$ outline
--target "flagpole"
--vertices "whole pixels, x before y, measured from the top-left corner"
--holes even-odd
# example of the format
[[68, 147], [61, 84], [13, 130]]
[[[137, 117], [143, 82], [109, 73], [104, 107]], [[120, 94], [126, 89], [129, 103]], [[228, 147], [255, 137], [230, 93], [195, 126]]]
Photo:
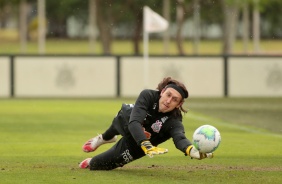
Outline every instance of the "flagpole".
[[143, 72], [144, 88], [148, 88], [149, 86], [149, 68], [150, 70], [149, 63], [149, 50], [148, 52], [149, 44], [149, 33], [158, 32], [160, 32], [166, 30], [168, 27], [168, 23], [165, 19], [155, 12], [148, 7], [144, 5], [143, 12], [143, 58]]

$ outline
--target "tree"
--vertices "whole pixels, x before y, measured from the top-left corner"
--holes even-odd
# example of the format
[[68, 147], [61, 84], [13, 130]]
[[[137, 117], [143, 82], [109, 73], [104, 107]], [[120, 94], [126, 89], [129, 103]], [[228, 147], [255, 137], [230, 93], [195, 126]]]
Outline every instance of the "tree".
[[282, 25], [282, 16], [279, 15], [279, 12], [282, 12], [282, 1], [280, 0], [261, 0], [259, 9], [260, 9], [261, 18], [263, 22], [267, 22], [269, 26], [267, 27], [262, 28], [261, 34], [264, 34], [261, 36], [273, 39], [281, 38], [282, 37], [282, 33], [281, 29]]
[[27, 18], [27, 2], [26, 0], [22, 0], [20, 1], [20, 5], [19, 22], [19, 32], [20, 38], [21, 52], [24, 53], [26, 52], [27, 38], [27, 23], [28, 25]]
[[72, 16], [74, 16], [80, 18], [80, 19], [84, 25], [87, 25], [87, 19], [88, 15], [87, 12], [88, 5], [88, 1], [72, 0], [46, 0], [46, 16], [48, 20], [48, 30], [49, 28], [48, 36], [53, 37], [67, 38], [67, 19]]
[[143, 33], [143, 8], [145, 5], [148, 6], [158, 13], [158, 14], [162, 14], [161, 11], [163, 6], [163, 2], [158, 0], [145, 1], [143, 0], [127, 0], [127, 5], [126, 5], [129, 11], [132, 18], [130, 21], [132, 22], [133, 28], [133, 37], [132, 37], [134, 52], [135, 55], [139, 55], [140, 54], [139, 41], [140, 43], [141, 36]]
[[254, 5], [253, 12], [253, 38], [254, 52], [257, 53], [260, 51], [259, 43], [260, 41], [260, 21], [259, 4], [259, 0], [253, 0], [253, 7]]
[[243, 3], [242, 12], [243, 16], [242, 20], [243, 24], [243, 51], [244, 53], [248, 53], [249, 36], [250, 25], [249, 16], [250, 13], [249, 9], [249, 5], [248, 1], [246, 1]]
[[38, 17], [38, 50], [39, 54], [43, 54], [45, 53], [45, 49], [46, 31], [46, 11], [45, 6], [46, 8], [45, 0], [39, 0], [37, 1]]
[[134, 28], [132, 40], [134, 53], [135, 55], [139, 55], [140, 53], [139, 43], [141, 38], [141, 34], [143, 33], [143, 9], [144, 5], [145, 5], [143, 1], [127, 0], [126, 3], [127, 1], [126, 7], [130, 13], [133, 19], [129, 20], [133, 22], [132, 24]]
[[90, 53], [93, 52], [95, 52], [95, 45], [96, 37], [96, 33], [95, 31], [97, 26], [96, 22], [97, 18], [97, 7], [96, 0], [89, 0], [89, 10], [88, 8], [89, 12], [88, 18], [89, 20], [88, 19], [89, 29], [89, 43]]
[[[164, 0], [163, 3], [163, 15], [164, 19], [166, 19], [170, 25], [170, 0]], [[169, 54], [169, 50], [170, 36], [169, 27], [164, 33], [163, 39], [164, 49], [164, 54]]]
[[184, 40], [182, 34], [182, 30], [184, 22], [185, 6], [184, 0], [176, 0], [177, 5], [176, 12], [176, 19], [177, 27], [176, 38], [176, 42], [179, 54], [180, 55], [184, 55], [185, 53], [183, 47], [183, 42]]
[[222, 0], [220, 1], [222, 6], [224, 19], [223, 26], [223, 44], [222, 53], [225, 54], [231, 54], [233, 49], [233, 44], [236, 37], [237, 26], [239, 14], [239, 1], [237, 0], [228, 0], [230, 1], [224, 0]]
[[193, 28], [194, 26], [193, 31], [193, 54], [198, 54], [199, 50], [199, 46], [200, 32], [200, 0], [193, 0], [193, 23], [194, 21]]
[[112, 13], [113, 9], [112, 5], [113, 1], [111, 0], [105, 1], [101, 0], [97, 0], [97, 21], [99, 32], [100, 37], [102, 45], [103, 50], [103, 54], [107, 55], [111, 54], [112, 32], [111, 34], [114, 23], [113, 22], [113, 18]]
[[13, 12], [16, 11], [17, 11], [17, 9], [19, 2], [18, 0], [0, 0], [0, 29], [2, 28], [6, 28], [8, 19], [9, 19], [11, 15], [12, 17]]
[[176, 23], [177, 27], [176, 36], [176, 43], [179, 55], [185, 55], [185, 52], [183, 46], [184, 38], [182, 34], [184, 22], [187, 17], [190, 16], [193, 9], [193, 0], [187, 0], [189, 1], [181, 0], [176, 0]]

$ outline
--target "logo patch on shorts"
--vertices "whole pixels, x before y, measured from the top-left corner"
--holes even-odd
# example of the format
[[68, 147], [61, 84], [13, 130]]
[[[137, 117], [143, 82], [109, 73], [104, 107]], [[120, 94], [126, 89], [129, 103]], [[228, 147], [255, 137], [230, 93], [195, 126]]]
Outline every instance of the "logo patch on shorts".
[[158, 120], [154, 123], [153, 123], [151, 127], [154, 132], [159, 133], [160, 130], [162, 126], [162, 122]]
[[133, 159], [133, 158], [130, 153], [128, 149], [126, 150], [122, 153], [122, 156], [125, 162], [128, 163], [132, 161]]

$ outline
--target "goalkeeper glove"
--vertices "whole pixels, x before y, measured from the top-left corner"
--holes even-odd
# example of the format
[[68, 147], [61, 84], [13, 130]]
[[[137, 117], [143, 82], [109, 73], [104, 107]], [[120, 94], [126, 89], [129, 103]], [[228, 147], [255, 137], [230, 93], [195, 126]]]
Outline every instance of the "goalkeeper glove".
[[192, 158], [198, 159], [199, 160], [206, 158], [213, 158], [213, 153], [201, 153], [192, 145], [190, 145], [186, 150], [186, 154], [190, 156]]
[[168, 152], [168, 149], [163, 148], [159, 148], [152, 145], [150, 141], [146, 140], [147, 141], [143, 141], [141, 144], [141, 147], [145, 154], [149, 156], [151, 159], [153, 156], [154, 155], [163, 154]]

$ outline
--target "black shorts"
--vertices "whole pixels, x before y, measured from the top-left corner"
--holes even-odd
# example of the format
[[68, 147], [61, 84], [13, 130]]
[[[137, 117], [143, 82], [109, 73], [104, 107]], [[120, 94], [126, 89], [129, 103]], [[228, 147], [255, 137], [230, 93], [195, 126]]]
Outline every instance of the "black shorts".
[[106, 132], [102, 135], [109, 139], [113, 137], [115, 135], [121, 135], [122, 137], [115, 145], [108, 150], [98, 155], [93, 157], [90, 162], [90, 170], [110, 170], [115, 169], [115, 168], [124, 166], [124, 165], [129, 163], [134, 160], [138, 159], [144, 156], [145, 155], [143, 151], [140, 146], [139, 147], [134, 139], [125, 127], [127, 126], [127, 121], [129, 121], [125, 119], [123, 113], [125, 113], [121, 110], [113, 120], [113, 121], [110, 127], [105, 131]]
[[135, 141], [129, 140], [124, 137], [122, 137], [115, 145], [108, 150], [92, 158], [90, 162], [90, 170], [110, 170], [115, 169], [115, 168], [124, 166], [124, 165], [129, 163], [144, 156], [145, 155], [142, 149], [138, 146], [137, 146]]

